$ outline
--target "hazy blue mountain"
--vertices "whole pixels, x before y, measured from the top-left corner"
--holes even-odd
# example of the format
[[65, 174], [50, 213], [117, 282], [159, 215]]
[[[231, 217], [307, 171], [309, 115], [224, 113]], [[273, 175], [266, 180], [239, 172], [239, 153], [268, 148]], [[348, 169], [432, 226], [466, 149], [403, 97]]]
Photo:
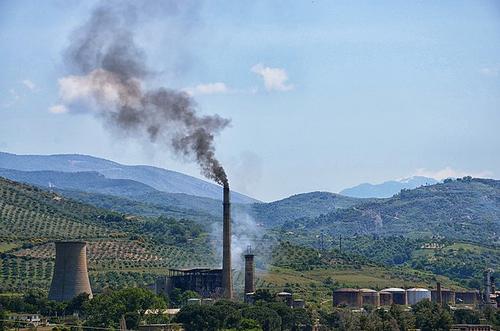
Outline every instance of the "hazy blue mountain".
[[[47, 171], [70, 172], [97, 172], [109, 179], [126, 179], [135, 181], [149, 186], [159, 191], [170, 193], [180, 193], [219, 200], [222, 200], [222, 188], [215, 184], [190, 176], [177, 172], [156, 167], [139, 165], [124, 165], [108, 160], [85, 155], [71, 154], [49, 155], [19, 155], [0, 152], [0, 168], [27, 171]], [[259, 201], [252, 198], [236, 192], [232, 192], [232, 200], [236, 203], [252, 203]]]
[[340, 193], [342, 195], [359, 198], [387, 198], [399, 193], [403, 189], [413, 189], [422, 186], [435, 184], [439, 182], [435, 179], [421, 176], [414, 176], [412, 177], [400, 180], [387, 181], [379, 184], [364, 183], [353, 187], [342, 190]]

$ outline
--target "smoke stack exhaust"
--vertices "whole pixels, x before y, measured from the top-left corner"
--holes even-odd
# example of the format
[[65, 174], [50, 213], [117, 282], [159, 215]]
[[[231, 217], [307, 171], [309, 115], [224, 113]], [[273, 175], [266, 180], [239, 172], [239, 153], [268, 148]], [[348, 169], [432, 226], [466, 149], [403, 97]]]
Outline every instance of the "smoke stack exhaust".
[[222, 273], [223, 297], [228, 299], [232, 299], [232, 281], [231, 258], [231, 226], [230, 203], [230, 193], [229, 186], [226, 181], [223, 188], [223, 267]]
[[87, 293], [92, 299], [92, 291], [90, 285], [87, 268], [86, 247], [86, 242], [80, 242], [62, 241], [55, 243], [56, 247], [56, 259], [54, 268], [54, 272], [48, 298], [55, 301], [69, 301], [80, 294]]
[[250, 247], [247, 252], [244, 257], [245, 257], [245, 286], [244, 288], [245, 294], [255, 292], [255, 283], [254, 279], [255, 275], [254, 258], [254, 254], [252, 254]]

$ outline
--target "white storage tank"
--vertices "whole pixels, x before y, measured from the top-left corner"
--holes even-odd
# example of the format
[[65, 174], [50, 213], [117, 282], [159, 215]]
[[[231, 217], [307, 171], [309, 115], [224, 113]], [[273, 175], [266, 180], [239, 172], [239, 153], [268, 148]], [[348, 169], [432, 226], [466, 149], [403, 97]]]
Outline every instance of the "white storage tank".
[[423, 300], [431, 300], [431, 291], [427, 289], [421, 288], [411, 288], [406, 291], [407, 295], [407, 302], [409, 305], [413, 305]]

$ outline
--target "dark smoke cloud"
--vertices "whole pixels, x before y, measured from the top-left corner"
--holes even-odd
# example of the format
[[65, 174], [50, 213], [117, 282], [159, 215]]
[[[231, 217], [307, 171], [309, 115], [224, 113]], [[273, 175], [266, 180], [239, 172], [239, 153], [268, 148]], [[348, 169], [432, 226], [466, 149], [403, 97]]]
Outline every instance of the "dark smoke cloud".
[[145, 2], [121, 3], [104, 3], [96, 8], [87, 22], [76, 30], [72, 36], [65, 57], [70, 67], [85, 78], [85, 83], [97, 105], [98, 112], [113, 127], [125, 132], [147, 137], [151, 141], [165, 145], [179, 155], [195, 159], [200, 165], [203, 175], [222, 185], [228, 185], [227, 177], [223, 168], [215, 156], [214, 137], [223, 129], [228, 126], [230, 121], [217, 115], [205, 116], [198, 115], [195, 101], [184, 92], [167, 88], [143, 89], [143, 83], [157, 73], [147, 67], [144, 53], [134, 41], [134, 27], [142, 13], [160, 10], [167, 16], [177, 16], [183, 11], [192, 14], [193, 10], [188, 1]]

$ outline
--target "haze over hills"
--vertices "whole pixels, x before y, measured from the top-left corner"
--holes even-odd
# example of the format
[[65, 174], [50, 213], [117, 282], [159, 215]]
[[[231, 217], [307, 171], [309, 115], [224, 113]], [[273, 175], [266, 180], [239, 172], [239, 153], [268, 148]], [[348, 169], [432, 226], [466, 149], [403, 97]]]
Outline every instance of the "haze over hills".
[[283, 229], [304, 229], [308, 232], [315, 231], [324, 231], [333, 235], [363, 235], [392, 236], [428, 237], [437, 236], [457, 240], [463, 240], [494, 245], [500, 245], [500, 181], [491, 179], [475, 179], [468, 177], [462, 179], [452, 180], [450, 179], [438, 184], [420, 187], [412, 190], [404, 190], [391, 198], [356, 205], [350, 208], [338, 209], [315, 218], [307, 218], [293, 221], [283, 224]]
[[388, 198], [398, 193], [403, 189], [413, 189], [422, 186], [435, 184], [439, 182], [435, 179], [421, 176], [413, 176], [405, 179], [388, 181], [378, 184], [364, 183], [342, 190], [339, 194], [351, 197], [364, 198]]
[[[190, 176], [177, 172], [156, 167], [140, 165], [124, 165], [108, 160], [87, 155], [71, 154], [47, 155], [22, 155], [0, 152], [0, 168], [24, 171], [45, 171], [68, 172], [72, 173], [77, 172], [97, 172], [109, 179], [126, 179], [135, 181], [149, 186], [159, 191], [170, 193], [180, 193], [219, 200], [222, 198], [222, 188], [215, 184]], [[235, 203], [251, 203], [260, 201], [234, 191], [232, 191], [232, 198]]]

